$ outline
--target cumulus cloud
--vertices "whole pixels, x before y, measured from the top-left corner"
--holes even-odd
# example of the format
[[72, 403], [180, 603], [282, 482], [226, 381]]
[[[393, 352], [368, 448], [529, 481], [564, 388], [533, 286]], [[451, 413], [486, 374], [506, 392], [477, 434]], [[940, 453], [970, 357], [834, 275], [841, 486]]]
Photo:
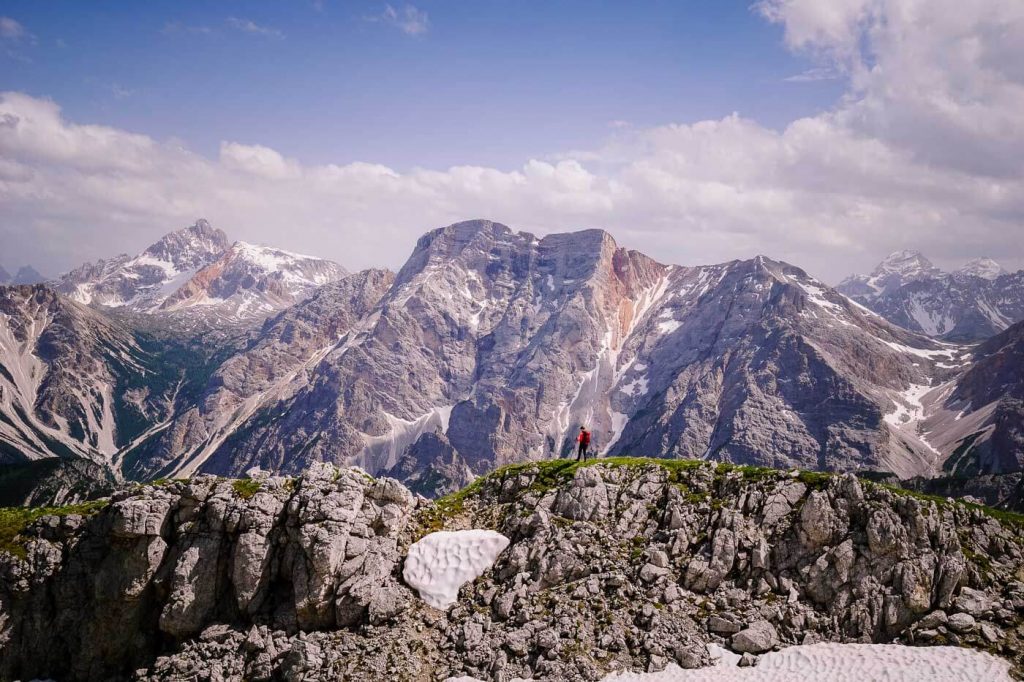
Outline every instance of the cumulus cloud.
[[17, 93], [0, 95], [0, 241], [26, 259], [52, 271], [115, 252], [137, 250], [165, 232], [203, 215], [235, 237], [332, 257], [351, 268], [399, 265], [423, 231], [464, 218], [487, 217], [539, 233], [602, 226], [622, 243], [669, 263], [696, 264], [764, 253], [793, 262], [830, 282], [869, 267], [889, 250], [920, 247], [945, 266], [982, 254], [995, 255], [1008, 267], [1024, 267], [1024, 180], [1020, 90], [1024, 26], [1015, 0], [985, 2], [988, 12], [936, 0], [928, 13], [909, 0], [822, 3], [763, 2], [757, 10], [785, 26], [787, 45], [814, 53], [822, 67], [840, 70], [851, 82], [846, 96], [830, 111], [795, 121], [779, 132], [737, 114], [714, 120], [649, 128], [619, 127], [596, 148], [528, 160], [512, 170], [470, 166], [402, 172], [374, 163], [308, 165], [263, 145], [225, 141], [214, 159], [180, 146], [106, 126], [79, 125], [63, 116], [57, 103]]
[[365, 17], [367, 21], [384, 23], [395, 27], [407, 35], [416, 36], [428, 32], [430, 24], [428, 14], [409, 3], [398, 9], [387, 3], [380, 14]]

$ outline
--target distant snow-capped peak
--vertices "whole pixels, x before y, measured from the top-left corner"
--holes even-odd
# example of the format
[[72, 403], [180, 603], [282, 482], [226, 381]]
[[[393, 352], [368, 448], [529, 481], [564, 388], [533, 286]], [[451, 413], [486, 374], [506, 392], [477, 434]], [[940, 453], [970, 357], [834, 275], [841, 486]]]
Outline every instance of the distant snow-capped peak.
[[890, 254], [876, 267], [871, 276], [875, 278], [893, 275], [898, 275], [905, 280], [916, 277], [941, 275], [941, 270], [928, 260], [921, 252], [914, 250], [902, 250]]
[[57, 289], [79, 303], [132, 310], [147, 313], [178, 311], [201, 305], [205, 310], [225, 304], [227, 317], [240, 319], [264, 316], [291, 304], [307, 295], [316, 287], [338, 279], [347, 273], [341, 266], [330, 261], [239, 241], [231, 243], [224, 231], [212, 227], [208, 221], [200, 219], [193, 225], [166, 235], [136, 256], [122, 255], [81, 266], [60, 278], [55, 284]]
[[201, 270], [165, 299], [160, 307], [164, 310], [179, 310], [196, 305], [208, 306], [232, 302], [232, 317], [243, 317], [272, 312], [302, 299], [317, 287], [339, 279], [348, 273], [345, 269], [332, 261], [239, 241], [226, 250], [221, 257]]
[[961, 274], [977, 277], [988, 280], [993, 280], [1006, 273], [1006, 272], [1000, 264], [988, 257], [974, 258], [956, 271]]

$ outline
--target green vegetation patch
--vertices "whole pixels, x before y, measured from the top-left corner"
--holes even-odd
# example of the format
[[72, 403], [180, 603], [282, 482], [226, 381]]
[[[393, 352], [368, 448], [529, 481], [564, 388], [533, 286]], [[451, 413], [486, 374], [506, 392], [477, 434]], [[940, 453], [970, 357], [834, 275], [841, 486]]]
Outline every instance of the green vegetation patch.
[[33, 508], [19, 507], [0, 508], [0, 552], [6, 552], [23, 559], [27, 556], [25, 541], [21, 534], [32, 522], [44, 516], [63, 516], [76, 515], [89, 516], [97, 513], [109, 504], [109, 500], [104, 499], [60, 507], [37, 507]]
[[238, 497], [245, 500], [251, 499], [255, 494], [261, 490], [261, 485], [260, 481], [252, 479], [237, 479], [232, 482], [232, 487]]
[[499, 480], [521, 473], [537, 470], [537, 474], [530, 491], [542, 493], [573, 478], [578, 470], [586, 467], [599, 466], [637, 468], [656, 466], [669, 472], [671, 482], [678, 482], [684, 474], [709, 465], [704, 460], [664, 459], [636, 457], [607, 457], [587, 460], [583, 462], [565, 459], [517, 463], [502, 467], [489, 474], [484, 478]]

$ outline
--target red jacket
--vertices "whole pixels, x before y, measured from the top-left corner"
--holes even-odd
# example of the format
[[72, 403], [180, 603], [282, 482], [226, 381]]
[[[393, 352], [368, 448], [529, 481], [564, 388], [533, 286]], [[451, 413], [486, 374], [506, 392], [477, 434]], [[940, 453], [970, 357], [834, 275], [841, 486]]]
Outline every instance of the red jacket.
[[591, 435], [589, 431], [581, 431], [577, 439], [577, 442], [584, 445], [589, 445], [591, 440]]

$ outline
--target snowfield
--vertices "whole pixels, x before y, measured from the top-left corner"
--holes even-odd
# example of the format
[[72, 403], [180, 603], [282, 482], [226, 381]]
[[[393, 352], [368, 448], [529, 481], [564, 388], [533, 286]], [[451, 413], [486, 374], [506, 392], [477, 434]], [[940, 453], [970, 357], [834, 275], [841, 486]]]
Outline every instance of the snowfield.
[[[755, 667], [736, 667], [740, 656], [708, 644], [709, 653], [719, 662], [709, 667], [687, 670], [671, 665], [663, 671], [651, 673], [616, 673], [605, 677], [603, 682], [792, 682], [802, 680], [821, 682], [1011, 682], [1010, 662], [982, 651], [950, 646], [916, 647], [893, 644], [848, 644], [821, 643], [812, 645], [794, 646], [762, 655]], [[472, 677], [449, 677], [445, 682], [481, 682]]]
[[789, 682], [795, 680], [813, 680], [817, 682], [862, 682], [877, 681], [898, 682], [1010, 682], [1010, 662], [982, 651], [950, 646], [916, 647], [892, 644], [847, 644], [822, 643], [811, 645], [790, 647], [762, 655], [755, 667], [736, 667], [739, 656], [710, 645], [709, 650], [713, 657], [719, 653], [719, 664], [705, 668], [685, 670], [673, 665], [663, 671], [655, 673], [618, 673], [604, 678], [605, 682], [726, 682], [737, 680], [744, 682]]
[[416, 590], [424, 601], [434, 608], [445, 609], [456, 602], [460, 587], [485, 572], [511, 542], [507, 537], [494, 531], [478, 529], [459, 531], [440, 531], [429, 534], [415, 543], [410, 547], [403, 571], [404, 580]]

